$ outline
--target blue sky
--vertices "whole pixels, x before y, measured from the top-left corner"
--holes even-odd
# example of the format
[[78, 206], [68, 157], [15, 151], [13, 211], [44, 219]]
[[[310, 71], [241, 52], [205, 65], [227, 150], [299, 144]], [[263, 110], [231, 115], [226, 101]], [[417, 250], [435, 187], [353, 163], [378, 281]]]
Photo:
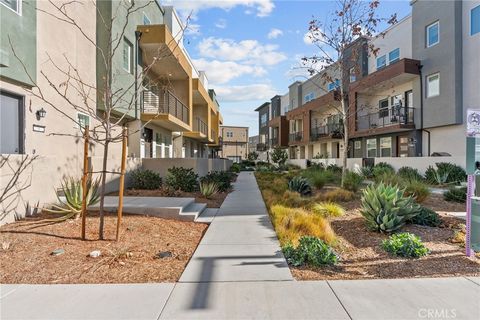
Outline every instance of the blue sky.
[[[185, 35], [184, 43], [198, 70], [205, 70], [209, 79], [209, 87], [215, 89], [220, 103], [225, 125], [250, 126], [250, 136], [258, 133], [257, 113], [253, 110], [276, 94], [287, 93], [288, 85], [295, 80], [305, 80], [304, 72], [298, 69], [301, 57], [315, 53], [315, 47], [305, 40], [309, 22], [313, 16], [320, 20], [326, 20], [336, 7], [334, 1], [282, 1], [260, 0], [197, 0], [193, 1], [167, 0], [162, 3], [173, 4], [183, 18], [190, 15], [189, 27]], [[396, 12], [399, 19], [410, 13], [409, 1], [381, 1], [378, 13], [381, 17], [387, 17]]]

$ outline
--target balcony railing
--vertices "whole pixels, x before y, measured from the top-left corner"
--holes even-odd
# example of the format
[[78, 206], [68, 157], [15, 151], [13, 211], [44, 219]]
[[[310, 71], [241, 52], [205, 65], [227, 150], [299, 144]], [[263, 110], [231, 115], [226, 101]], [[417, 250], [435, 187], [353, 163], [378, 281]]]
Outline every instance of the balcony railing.
[[203, 121], [200, 118], [196, 117], [194, 122], [193, 125], [193, 131], [203, 133], [201, 134], [207, 135], [208, 133], [208, 125]]
[[216, 140], [217, 138], [217, 134], [215, 130], [213, 129], [211, 129], [211, 138], [212, 140]]
[[259, 151], [266, 151], [267, 149], [267, 144], [263, 143], [258, 143], [256, 146], [256, 150]]
[[169, 114], [189, 125], [189, 108], [177, 98], [174, 94], [164, 88], [163, 90], [154, 91], [148, 90], [143, 91], [142, 96], [142, 108], [141, 112], [148, 114]]
[[384, 108], [369, 114], [360, 116], [357, 117], [356, 124], [357, 131], [380, 128], [397, 125], [414, 125], [414, 108], [411, 107], [393, 106], [392, 107]]
[[343, 134], [344, 130], [343, 125], [340, 123], [332, 123], [322, 126], [320, 126], [311, 128], [310, 137], [311, 141], [315, 141], [323, 137], [328, 137], [341, 138]]
[[289, 136], [289, 142], [298, 142], [303, 140], [303, 132], [296, 132], [294, 133], [290, 133]]
[[274, 137], [270, 139], [270, 145], [273, 146], [278, 146], [279, 144], [279, 139], [278, 137]]

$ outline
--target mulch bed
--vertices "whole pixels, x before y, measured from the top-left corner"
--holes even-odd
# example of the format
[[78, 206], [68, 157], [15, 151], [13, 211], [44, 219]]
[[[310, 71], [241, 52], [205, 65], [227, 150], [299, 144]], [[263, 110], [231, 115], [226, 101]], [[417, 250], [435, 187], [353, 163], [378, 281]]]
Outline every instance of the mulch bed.
[[[210, 199], [206, 199], [200, 192], [191, 192], [175, 191], [174, 195], [166, 194], [162, 189], [154, 190], [143, 190], [129, 189], [124, 192], [125, 196], [151, 197], [166, 197], [170, 196], [174, 197], [191, 198], [195, 198], [195, 202], [200, 203], [206, 203], [208, 208], [219, 208], [222, 204], [227, 196], [229, 192], [219, 192], [213, 195]], [[118, 195], [118, 193], [113, 193], [109, 195]]]
[[[17, 283], [44, 284], [105, 283], [126, 283], [171, 282], [177, 281], [207, 228], [206, 224], [168, 220], [156, 217], [133, 215], [125, 215], [121, 228], [121, 240], [115, 243], [116, 216], [105, 216], [105, 241], [98, 240], [98, 216], [87, 217], [87, 242], [79, 239], [81, 227], [81, 220], [70, 220], [55, 224], [43, 225], [34, 224], [42, 217], [28, 219], [0, 227], [0, 283], [6, 284]], [[94, 259], [88, 255], [94, 250], [100, 250], [102, 255]], [[50, 255], [55, 249], [63, 249], [64, 253], [57, 256]], [[166, 257], [155, 257], [160, 252], [165, 253]]]

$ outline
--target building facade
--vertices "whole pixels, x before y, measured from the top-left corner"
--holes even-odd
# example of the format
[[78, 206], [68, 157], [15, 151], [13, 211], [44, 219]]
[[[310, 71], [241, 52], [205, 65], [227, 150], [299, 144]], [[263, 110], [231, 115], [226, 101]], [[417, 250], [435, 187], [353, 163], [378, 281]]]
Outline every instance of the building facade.
[[249, 148], [248, 143], [249, 145], [248, 127], [228, 126], [221, 126], [220, 129], [221, 144], [221, 148], [219, 151], [219, 155], [220, 157], [229, 159], [237, 163], [247, 159]]

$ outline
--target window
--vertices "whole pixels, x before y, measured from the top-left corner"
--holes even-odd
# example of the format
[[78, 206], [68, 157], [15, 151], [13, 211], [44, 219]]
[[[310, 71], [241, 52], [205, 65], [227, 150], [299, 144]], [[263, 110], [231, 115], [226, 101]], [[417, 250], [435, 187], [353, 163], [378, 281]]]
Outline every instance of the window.
[[433, 23], [426, 27], [426, 47], [431, 47], [439, 43], [439, 21], [437, 21]]
[[477, 6], [471, 10], [471, 35], [476, 35], [474, 34], [480, 33], [480, 5], [478, 6]]
[[339, 88], [340, 84], [339, 79], [337, 79], [333, 82], [328, 84], [328, 91], [331, 91], [335, 89]]
[[389, 52], [389, 64], [391, 64], [399, 60], [400, 58], [400, 49], [398, 48], [395, 49]]
[[427, 88], [426, 92], [427, 98], [438, 96], [440, 93], [440, 88], [439, 84], [440, 78], [439, 72], [431, 75], [427, 76]]
[[227, 131], [226, 136], [229, 138], [233, 138], [233, 132]]
[[354, 148], [357, 150], [361, 149], [361, 141], [358, 140], [354, 142]]
[[385, 138], [380, 138], [380, 156], [383, 157], [391, 157], [392, 143], [392, 138], [390, 137], [383, 137]]
[[307, 94], [307, 96], [306, 94], [304, 98], [305, 102], [306, 103], [310, 101], [314, 100], [314, 93], [312, 92], [310, 93]]
[[268, 117], [267, 118], [267, 113], [265, 113], [261, 115], [260, 118], [260, 123], [262, 127], [267, 125], [267, 121]]
[[386, 117], [389, 115], [389, 111], [388, 106], [389, 106], [388, 101], [388, 99], [384, 99], [379, 101], [379, 117], [382, 118]]
[[150, 25], [151, 23], [150, 19], [148, 17], [144, 12], [143, 15], [143, 25]]
[[377, 70], [382, 68], [386, 66], [386, 55], [385, 55], [378, 57], [376, 61], [376, 66]]
[[0, 95], [0, 154], [16, 154], [23, 153], [24, 122], [23, 120], [24, 116], [24, 109], [23, 98], [19, 96], [9, 94], [2, 91]]
[[377, 140], [375, 139], [367, 139], [367, 157], [376, 157], [377, 155]]
[[84, 128], [88, 125], [90, 125], [90, 117], [88, 115], [80, 113], [77, 113], [77, 120], [79, 127], [83, 129]]
[[1, 5], [2, 4], [13, 11], [19, 14], [21, 14], [21, 6], [22, 0], [0, 0]]
[[125, 38], [124, 37], [123, 50], [123, 67], [127, 72], [132, 73], [132, 57], [133, 47], [132, 43]]
[[349, 75], [350, 83], [357, 81], [356, 80], [356, 75], [355, 68], [353, 67], [352, 68], [351, 67], [349, 71]]

